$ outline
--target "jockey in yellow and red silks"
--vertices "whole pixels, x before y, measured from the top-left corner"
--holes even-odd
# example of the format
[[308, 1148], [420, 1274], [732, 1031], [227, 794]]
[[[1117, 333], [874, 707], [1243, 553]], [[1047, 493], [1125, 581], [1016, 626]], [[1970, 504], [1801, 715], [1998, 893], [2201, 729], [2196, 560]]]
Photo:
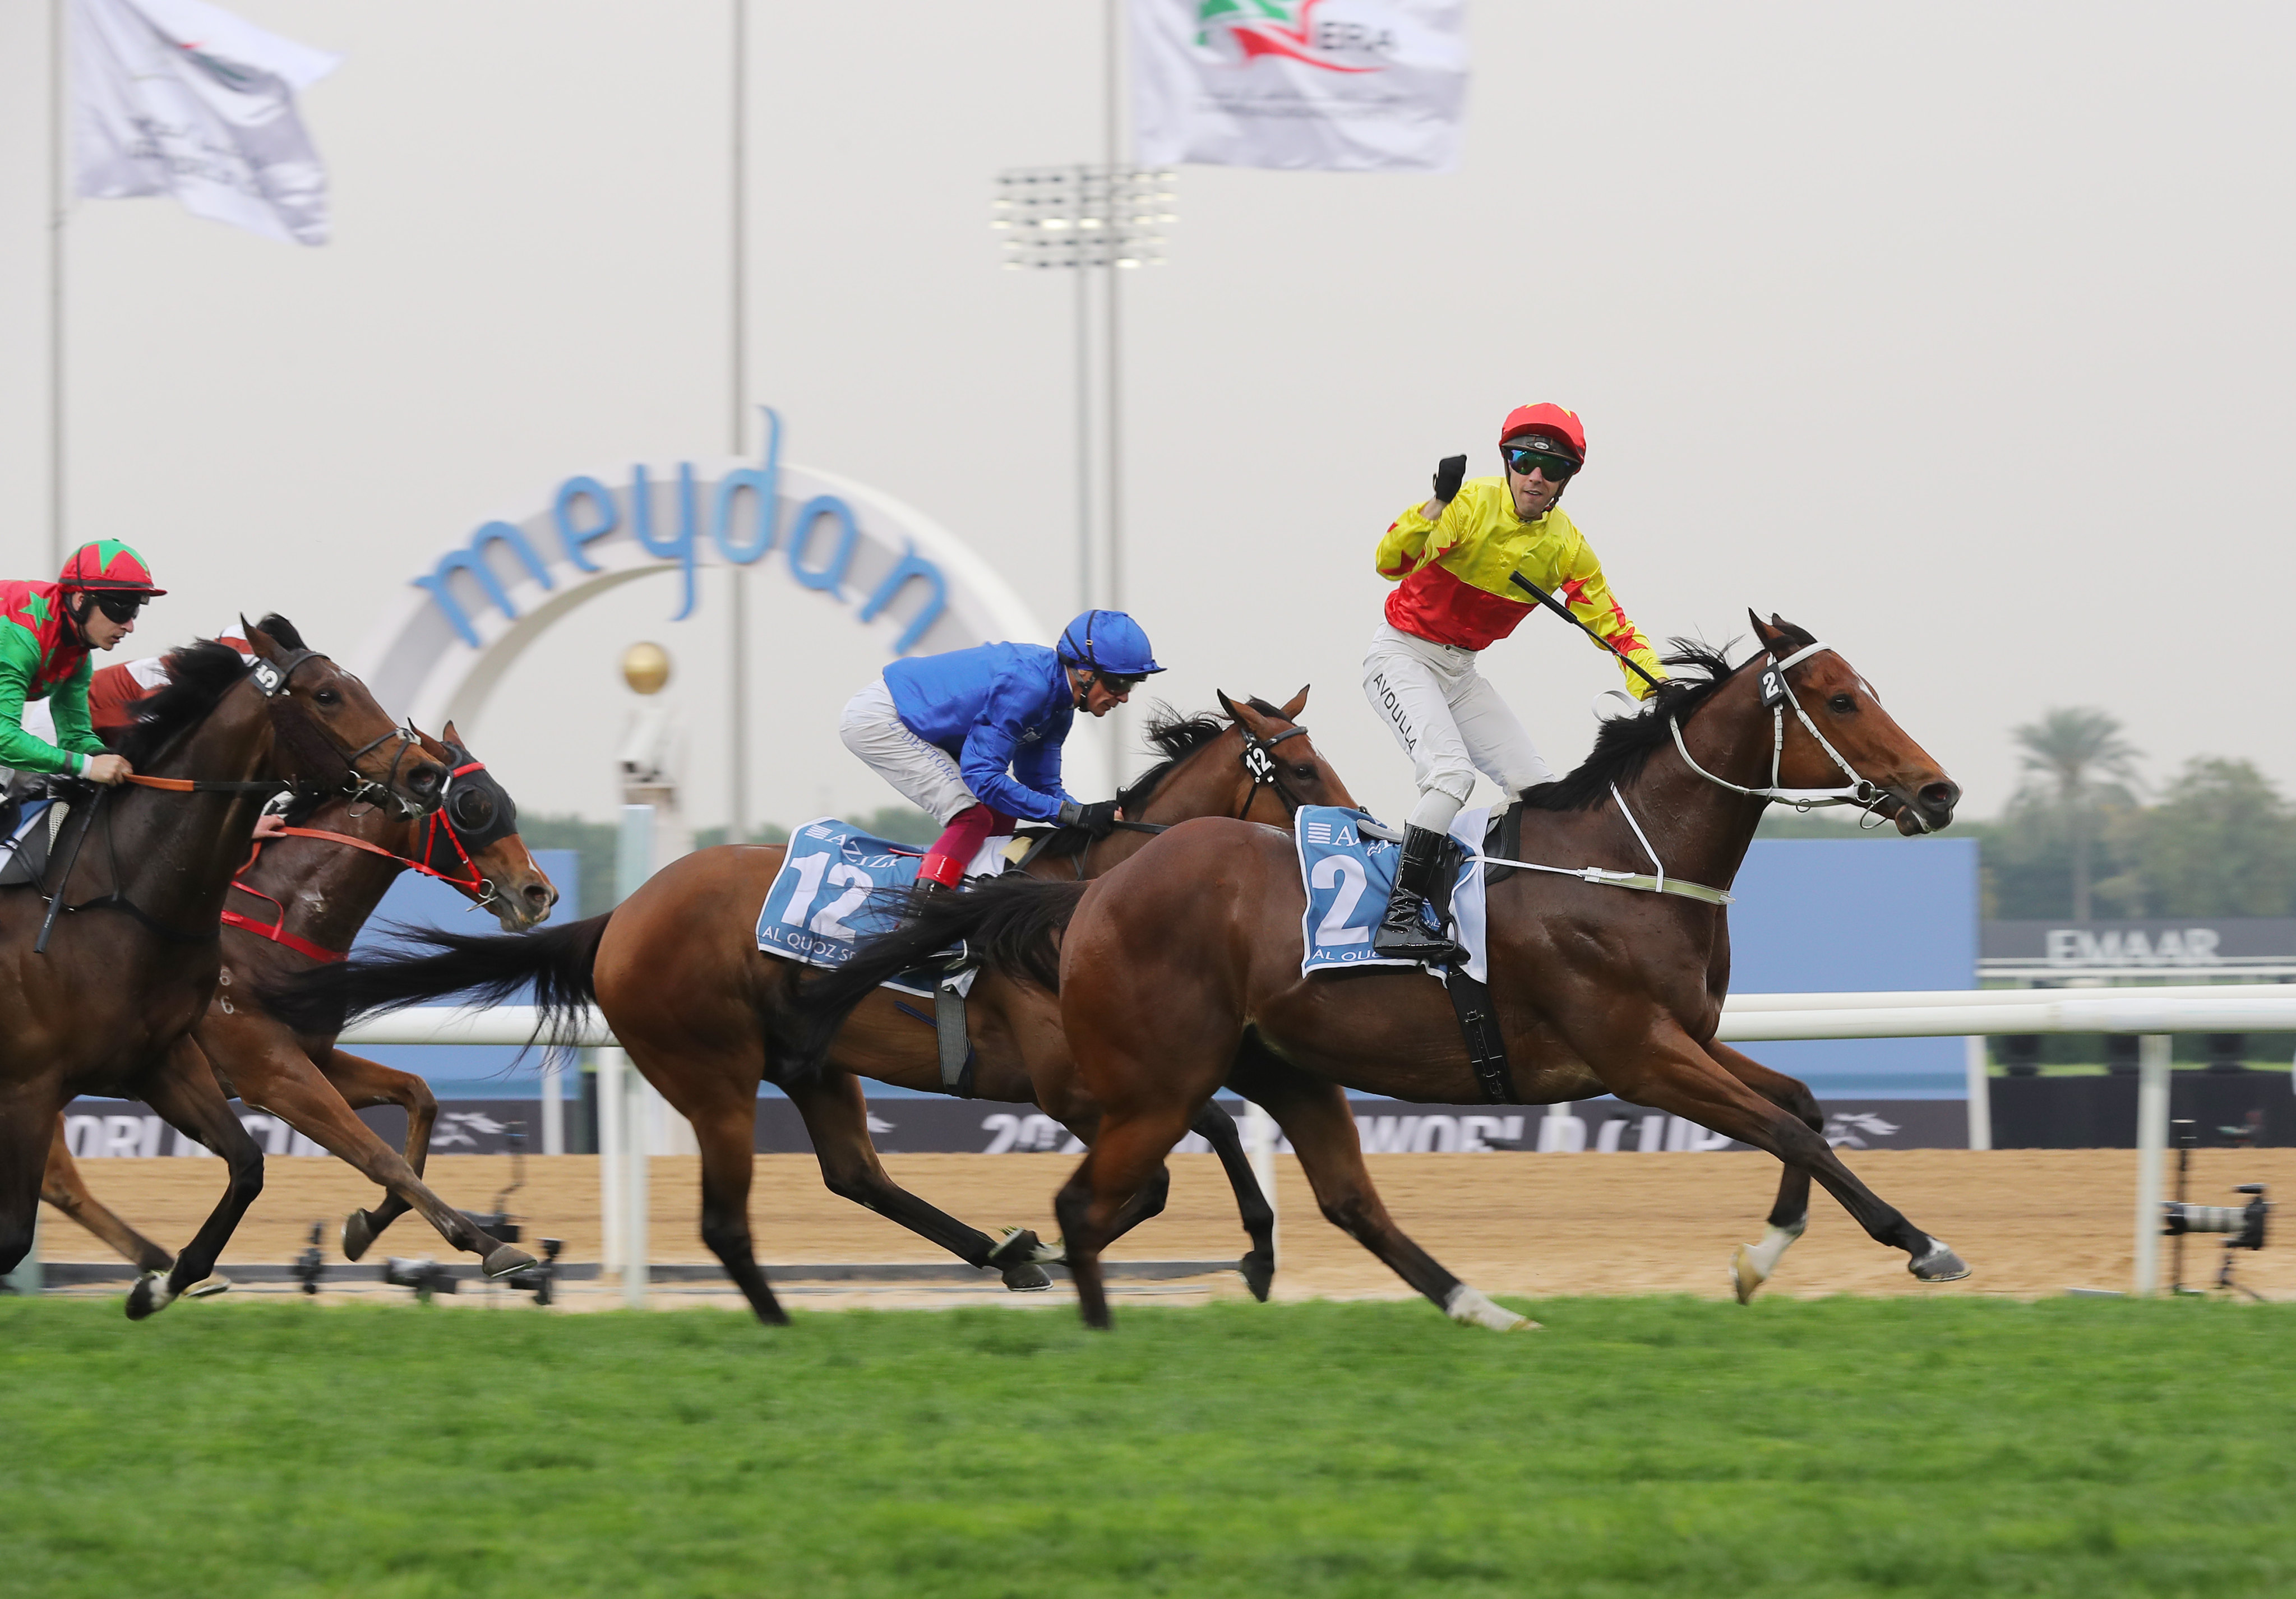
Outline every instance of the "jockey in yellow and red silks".
[[[91, 726], [88, 701], [92, 650], [111, 650], [134, 632], [136, 616], [146, 599], [162, 594], [139, 554], [123, 542], [105, 540], [86, 545], [72, 554], [56, 583], [0, 579], [0, 765], [22, 772], [74, 775], [109, 785], [122, 781], [132, 771], [125, 758], [108, 751]], [[24, 704], [43, 698], [50, 699], [55, 737], [53, 744], [23, 729]]]
[[1584, 536], [1556, 503], [1586, 459], [1586, 438], [1578, 416], [1557, 405], [1518, 406], [1501, 427], [1504, 476], [1464, 480], [1465, 456], [1447, 457], [1436, 474], [1434, 497], [1404, 510], [1379, 544], [1375, 562], [1382, 576], [1396, 583], [1364, 664], [1365, 694], [1412, 758], [1420, 797], [1408, 819], [1396, 889], [1374, 942], [1376, 954], [1441, 964], [1459, 958], [1456, 945], [1426, 920], [1426, 898], [1445, 852], [1444, 838], [1472, 791], [1480, 769], [1511, 798], [1555, 776], [1498, 693], [1475, 669], [1478, 652], [1511, 633], [1538, 602], [1513, 580], [1519, 577], [1562, 602], [1620, 657], [1630, 690], [1646, 695], [1650, 686], [1625, 663], [1631, 660], [1658, 680], [1667, 676], [1647, 640], [1623, 611]]

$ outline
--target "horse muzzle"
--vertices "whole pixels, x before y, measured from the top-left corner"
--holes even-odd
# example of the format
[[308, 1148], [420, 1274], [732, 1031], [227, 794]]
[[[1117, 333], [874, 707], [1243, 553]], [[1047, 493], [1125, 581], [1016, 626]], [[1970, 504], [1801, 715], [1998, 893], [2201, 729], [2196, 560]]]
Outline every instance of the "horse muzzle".
[[1909, 791], [1893, 785], [1890, 791], [1898, 803], [1892, 818], [1901, 834], [1911, 836], [1941, 831], [1951, 825], [1962, 791], [1958, 784], [1941, 777]]

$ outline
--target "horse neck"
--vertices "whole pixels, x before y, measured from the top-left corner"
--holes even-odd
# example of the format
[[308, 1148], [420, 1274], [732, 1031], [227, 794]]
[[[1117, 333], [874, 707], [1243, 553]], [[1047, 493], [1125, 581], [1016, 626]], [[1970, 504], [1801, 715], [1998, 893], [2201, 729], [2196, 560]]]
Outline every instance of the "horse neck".
[[[331, 948], [347, 948], [406, 865], [400, 861], [388, 860], [361, 849], [318, 840], [285, 839], [266, 845], [254, 865], [234, 880], [278, 902], [282, 914], [299, 935]], [[307, 824], [313, 831], [334, 832], [367, 842], [404, 858], [414, 849], [418, 824], [371, 805], [364, 816], [353, 816], [357, 806], [336, 801], [320, 809]]]
[[[247, 859], [262, 796], [252, 794], [137, 790], [114, 800], [87, 841], [79, 868], [97, 865], [132, 904], [165, 924], [187, 930], [217, 922], [234, 871]], [[147, 775], [249, 783], [269, 773], [275, 740], [266, 704], [251, 687], [231, 689], [202, 721], [151, 761]]]
[[[1732, 791], [1691, 770], [1670, 741], [1652, 755], [1634, 779], [1619, 786], [1669, 875], [1725, 890], [1733, 882], [1767, 808], [1763, 801]], [[1706, 770], [1747, 788], [1766, 785], [1774, 729], [1759, 705], [1756, 674], [1750, 671], [1734, 677], [1682, 729], [1685, 742]], [[1623, 816], [1614, 824], [1637, 872], [1650, 865]]]
[[[1166, 827], [1205, 816], [1235, 816], [1249, 807], [1252, 784], [1240, 760], [1242, 734], [1232, 727], [1191, 752], [1166, 773], [1137, 815], [1128, 819]], [[1120, 829], [1089, 846], [1083, 857], [1084, 876], [1102, 875], [1146, 845], [1154, 835]]]

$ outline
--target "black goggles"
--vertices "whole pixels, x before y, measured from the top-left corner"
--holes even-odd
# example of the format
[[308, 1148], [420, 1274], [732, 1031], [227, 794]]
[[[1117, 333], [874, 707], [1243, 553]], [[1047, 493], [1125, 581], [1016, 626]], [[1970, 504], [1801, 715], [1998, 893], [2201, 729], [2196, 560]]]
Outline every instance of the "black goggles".
[[111, 592], [89, 590], [90, 598], [95, 607], [114, 623], [125, 625], [135, 620], [148, 596], [139, 593]]
[[1144, 675], [1125, 675], [1096, 670], [1096, 676], [1103, 686], [1112, 694], [1121, 696], [1129, 693], [1144, 681]]
[[1564, 455], [1533, 447], [1504, 447], [1503, 455], [1509, 469], [1519, 475], [1528, 475], [1536, 469], [1551, 483], [1565, 482], [1579, 470], [1579, 463]]

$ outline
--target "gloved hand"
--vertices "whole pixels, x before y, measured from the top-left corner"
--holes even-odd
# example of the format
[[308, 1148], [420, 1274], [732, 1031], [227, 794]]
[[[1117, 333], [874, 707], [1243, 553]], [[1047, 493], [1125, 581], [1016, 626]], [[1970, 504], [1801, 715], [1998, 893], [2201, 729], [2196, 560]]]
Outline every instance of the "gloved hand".
[[1433, 479], [1433, 498], [1447, 503], [1455, 498], [1464, 481], [1468, 457], [1463, 454], [1442, 458]]
[[1072, 800], [1063, 800], [1057, 818], [1062, 826], [1083, 826], [1095, 840], [1106, 836], [1113, 830], [1119, 808], [1117, 801], [1112, 800], [1081, 805]]

